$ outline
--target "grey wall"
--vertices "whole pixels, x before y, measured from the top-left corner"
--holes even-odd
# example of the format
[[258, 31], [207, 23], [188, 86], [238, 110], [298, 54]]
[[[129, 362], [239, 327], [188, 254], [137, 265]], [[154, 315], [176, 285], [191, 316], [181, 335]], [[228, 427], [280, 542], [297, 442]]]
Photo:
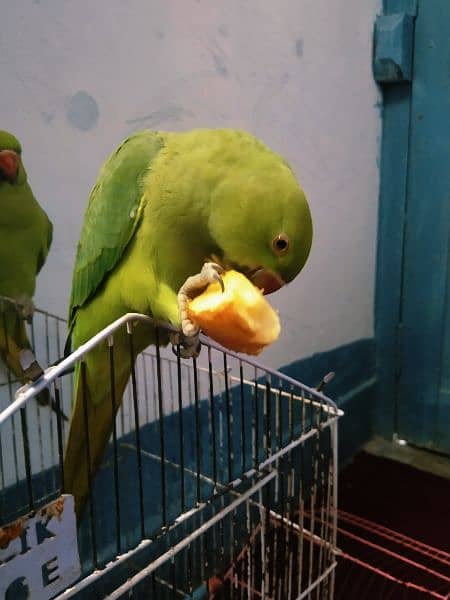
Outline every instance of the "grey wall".
[[229, 0], [223, 3], [218, 0], [15, 0], [2, 6], [0, 126], [17, 134], [24, 145], [24, 159], [34, 191], [55, 225], [54, 245], [37, 287], [36, 304], [64, 316], [70, 288], [72, 265], [88, 194], [102, 161], [124, 136], [139, 128], [184, 129], [202, 126], [246, 128], [288, 158], [309, 196], [315, 225], [315, 238], [310, 261], [299, 279], [272, 298], [280, 311], [283, 325], [281, 340], [265, 352], [263, 359], [275, 366], [372, 334], [378, 179], [377, 156], [380, 125], [377, 90], [371, 76], [371, 34], [378, 3], [355, 0]]

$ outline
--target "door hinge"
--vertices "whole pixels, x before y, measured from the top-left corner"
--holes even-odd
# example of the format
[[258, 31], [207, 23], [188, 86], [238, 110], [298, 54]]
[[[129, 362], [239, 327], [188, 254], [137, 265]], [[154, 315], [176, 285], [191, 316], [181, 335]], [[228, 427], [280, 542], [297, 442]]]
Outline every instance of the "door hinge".
[[373, 66], [374, 79], [381, 84], [386, 84], [408, 82], [412, 80], [413, 71], [412, 67], [414, 34], [414, 25], [415, 15], [406, 12], [377, 16], [375, 24], [374, 39]]

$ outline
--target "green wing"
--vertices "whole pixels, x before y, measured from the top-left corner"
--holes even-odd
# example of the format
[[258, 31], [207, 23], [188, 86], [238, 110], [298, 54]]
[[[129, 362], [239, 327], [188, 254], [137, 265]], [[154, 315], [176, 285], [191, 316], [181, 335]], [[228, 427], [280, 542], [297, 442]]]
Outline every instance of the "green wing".
[[141, 216], [144, 180], [152, 161], [164, 145], [163, 135], [149, 131], [144, 131], [132, 135], [123, 142], [107, 160], [102, 167], [96, 183], [90, 195], [77, 252], [73, 277], [69, 314], [69, 325], [72, 327], [77, 308], [83, 305], [94, 294], [110, 271], [115, 267], [133, 236]]

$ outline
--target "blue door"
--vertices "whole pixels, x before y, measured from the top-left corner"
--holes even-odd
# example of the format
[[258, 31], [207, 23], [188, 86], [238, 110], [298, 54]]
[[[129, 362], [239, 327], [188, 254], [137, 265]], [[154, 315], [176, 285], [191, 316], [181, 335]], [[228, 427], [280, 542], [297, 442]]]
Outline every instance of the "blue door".
[[[419, 0], [415, 5], [416, 14], [413, 47], [413, 66], [411, 82], [392, 86], [385, 94], [386, 119], [384, 129], [380, 215], [380, 241], [378, 283], [378, 320], [382, 322], [379, 359], [384, 388], [393, 405], [392, 413], [384, 407], [384, 420], [389, 414], [393, 421], [393, 432], [412, 443], [450, 454], [450, 104], [450, 0]], [[397, 0], [386, 4], [398, 9], [401, 2]], [[388, 361], [390, 366], [383, 366], [381, 361]]]
[[400, 370], [397, 429], [399, 435], [420, 445], [450, 452], [450, 248], [449, 244], [450, 222], [450, 0], [420, 0], [415, 25], [407, 182], [406, 215], [405, 219], [402, 296], [400, 318]]

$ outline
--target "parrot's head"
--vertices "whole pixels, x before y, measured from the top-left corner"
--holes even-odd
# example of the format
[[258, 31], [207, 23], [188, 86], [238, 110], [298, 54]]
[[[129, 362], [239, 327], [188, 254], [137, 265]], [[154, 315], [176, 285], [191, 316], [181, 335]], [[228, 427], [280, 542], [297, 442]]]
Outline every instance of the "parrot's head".
[[311, 249], [313, 230], [310, 210], [306, 198], [291, 169], [284, 160], [261, 144], [257, 146], [253, 144], [244, 158], [229, 167], [228, 174], [220, 178], [213, 193], [209, 228], [219, 249], [221, 262], [243, 273], [266, 294], [274, 292], [297, 276], [305, 264]]
[[20, 143], [15, 136], [8, 132], [0, 130], [0, 187], [6, 184], [13, 185], [23, 183], [26, 179], [26, 175], [21, 158], [22, 149]]

